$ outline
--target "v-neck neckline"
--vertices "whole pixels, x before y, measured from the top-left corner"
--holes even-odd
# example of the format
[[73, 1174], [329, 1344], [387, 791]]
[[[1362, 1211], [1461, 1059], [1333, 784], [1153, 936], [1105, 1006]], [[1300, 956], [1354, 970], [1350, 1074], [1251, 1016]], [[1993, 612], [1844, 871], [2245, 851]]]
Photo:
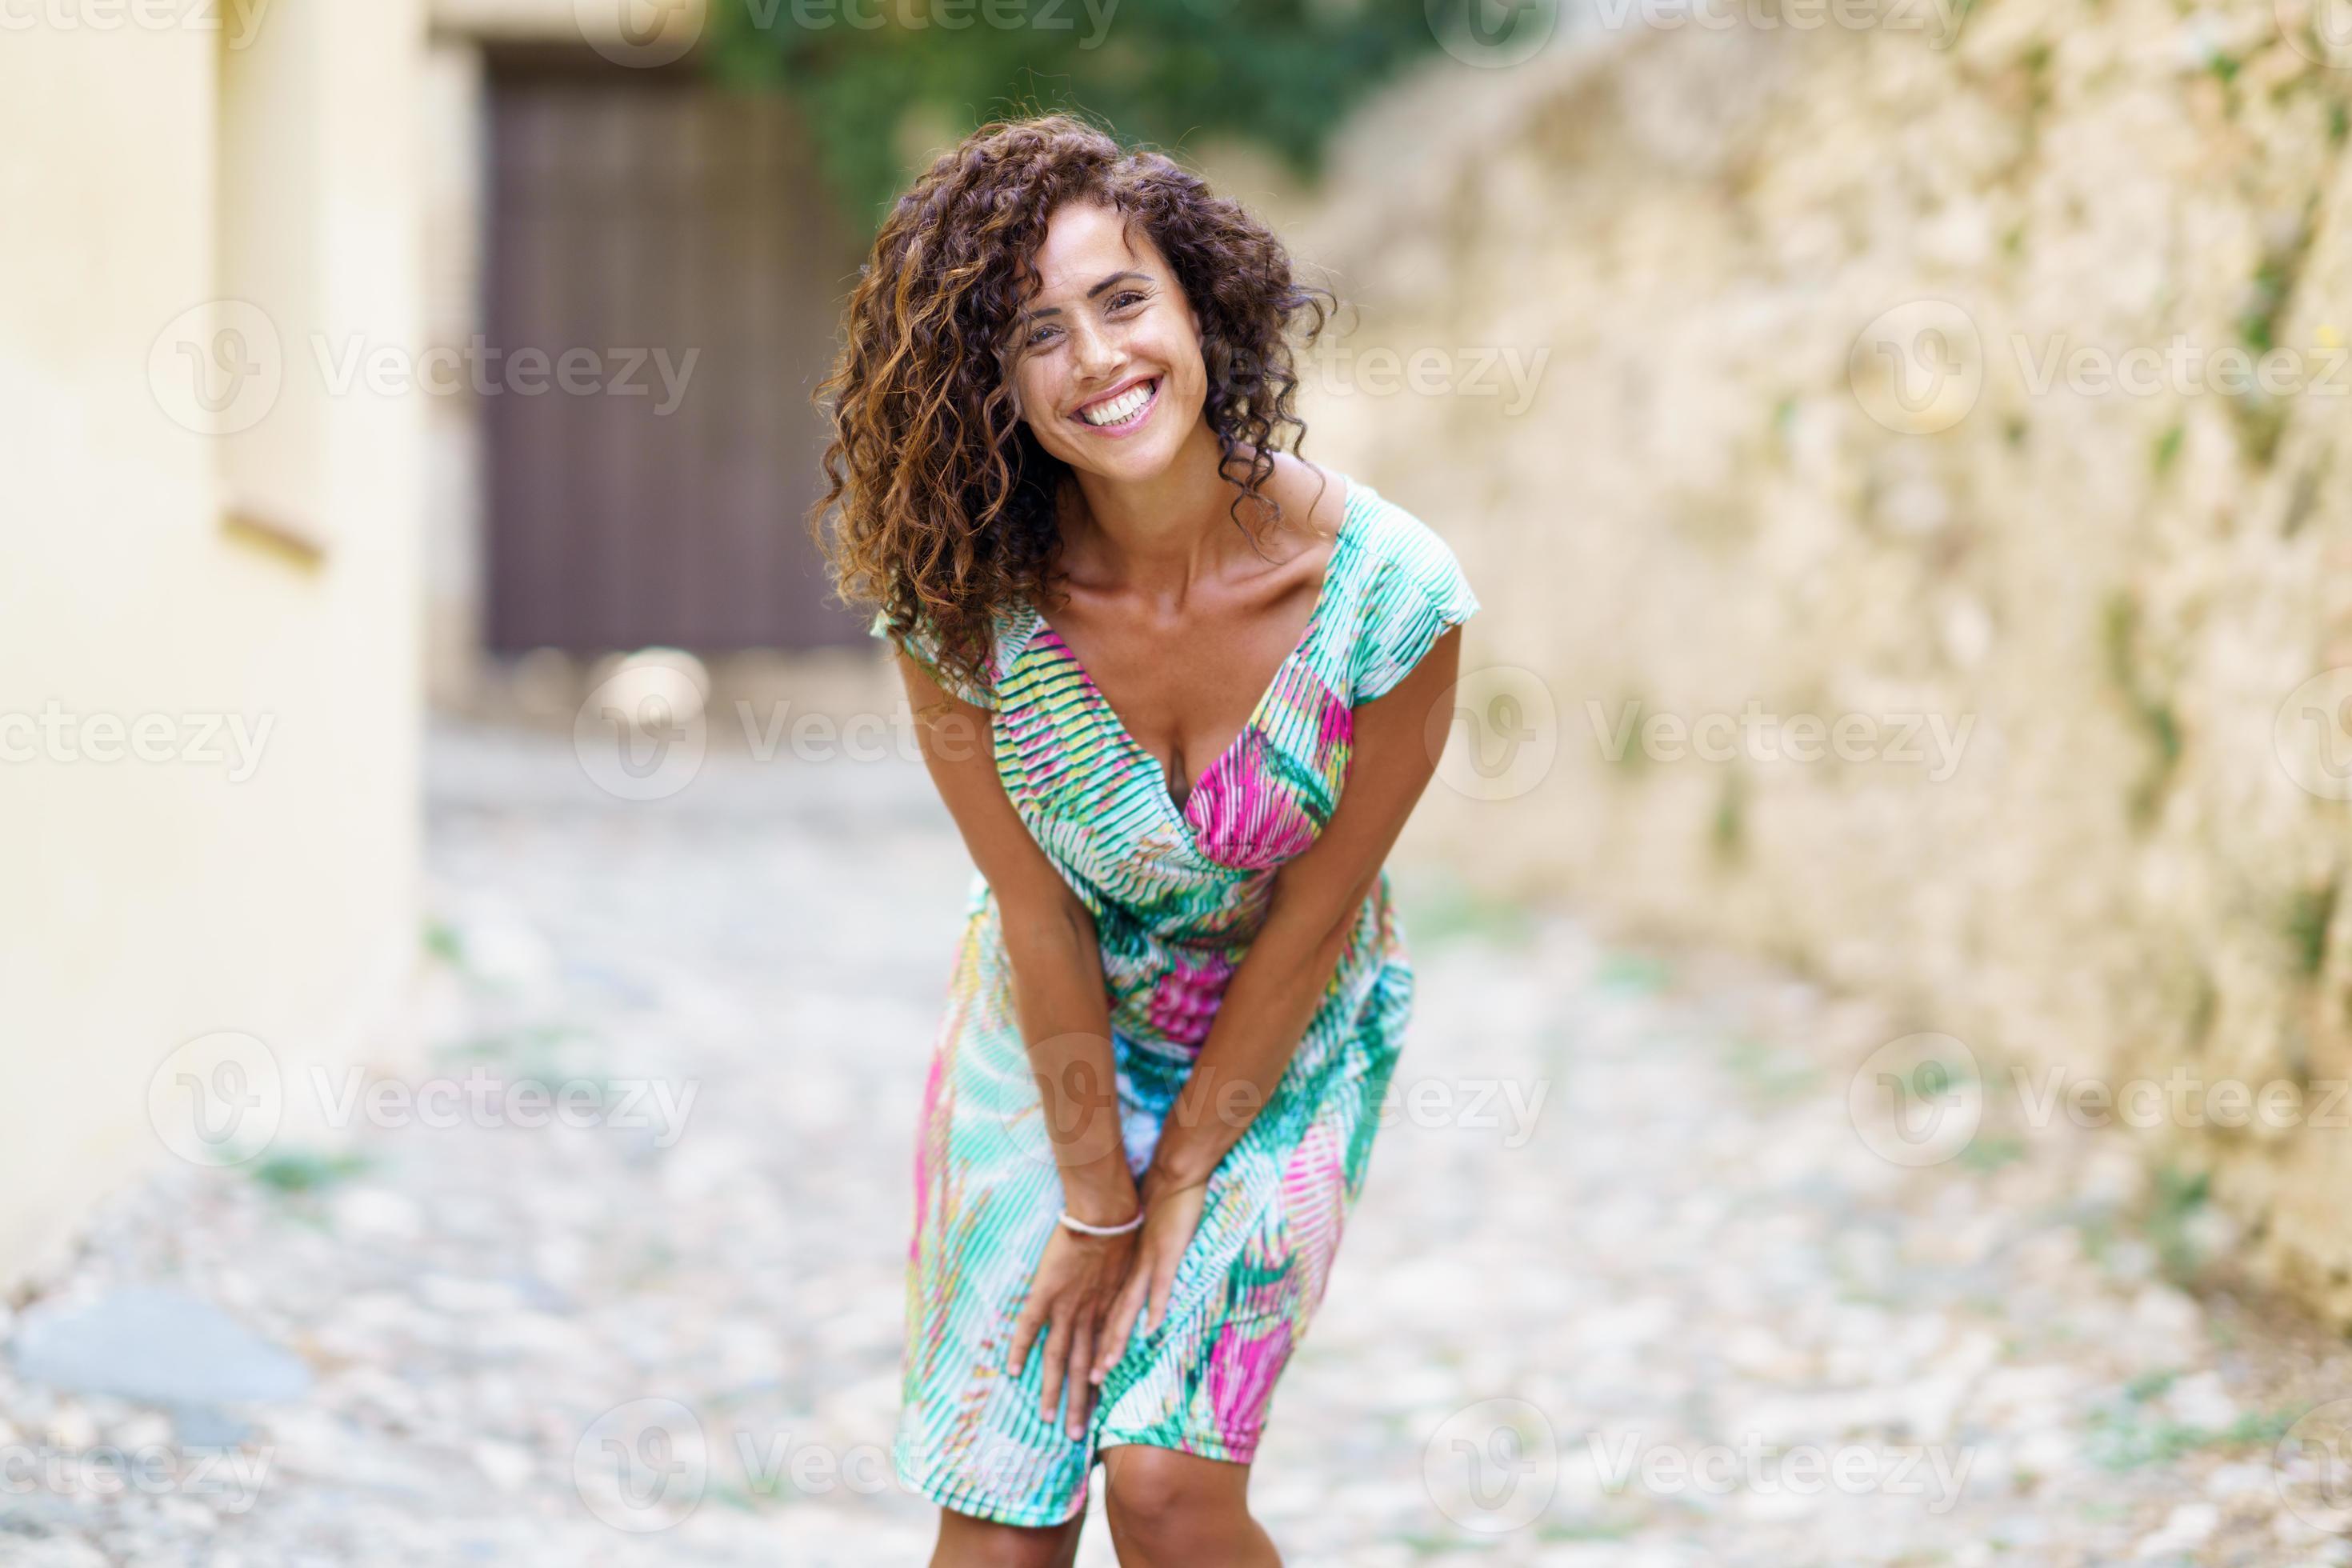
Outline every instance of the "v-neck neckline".
[[1040, 630], [1052, 636], [1062, 658], [1068, 662], [1130, 756], [1145, 764], [1152, 778], [1151, 793], [1164, 811], [1189, 836], [1193, 828], [1188, 809], [1212, 774], [1240, 749], [1280, 691], [1293, 664], [1304, 654], [1321, 626], [1341, 563], [1341, 555], [1357, 529], [1355, 516], [1359, 496], [1369, 492], [1349, 477], [1341, 475], [1345, 486], [1340, 519], [1328, 561], [1307, 624], [1293, 647], [1284, 656], [1231, 742], [1197, 774], [1183, 802], [1179, 803], [1169, 790], [1166, 765], [1135, 736], [1070, 646], [1033, 605], [1032, 637]]

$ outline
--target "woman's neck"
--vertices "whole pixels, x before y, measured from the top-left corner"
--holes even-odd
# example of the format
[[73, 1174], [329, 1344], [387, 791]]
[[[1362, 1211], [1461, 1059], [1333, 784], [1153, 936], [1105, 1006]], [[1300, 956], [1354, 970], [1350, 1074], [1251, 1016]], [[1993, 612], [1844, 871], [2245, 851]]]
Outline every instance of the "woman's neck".
[[[1167, 468], [1145, 481], [1128, 482], [1085, 471], [1073, 471], [1082, 505], [1066, 510], [1062, 528], [1065, 563], [1079, 562], [1089, 583], [1114, 583], [1152, 594], [1177, 595], [1212, 573], [1226, 557], [1232, 542], [1223, 536], [1233, 512], [1235, 486], [1219, 471], [1220, 448], [1206, 421], [1200, 423]], [[1246, 501], [1242, 509], [1245, 521], [1251, 510]]]

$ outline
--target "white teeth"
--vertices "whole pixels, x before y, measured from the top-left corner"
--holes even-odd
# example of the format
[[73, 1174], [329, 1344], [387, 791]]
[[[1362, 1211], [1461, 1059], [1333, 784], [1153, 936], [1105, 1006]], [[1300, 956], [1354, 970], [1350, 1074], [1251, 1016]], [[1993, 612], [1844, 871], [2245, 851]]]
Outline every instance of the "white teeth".
[[1084, 407], [1079, 416], [1088, 424], [1098, 426], [1119, 423], [1138, 413], [1150, 400], [1156, 384], [1151, 381], [1139, 384], [1116, 398]]

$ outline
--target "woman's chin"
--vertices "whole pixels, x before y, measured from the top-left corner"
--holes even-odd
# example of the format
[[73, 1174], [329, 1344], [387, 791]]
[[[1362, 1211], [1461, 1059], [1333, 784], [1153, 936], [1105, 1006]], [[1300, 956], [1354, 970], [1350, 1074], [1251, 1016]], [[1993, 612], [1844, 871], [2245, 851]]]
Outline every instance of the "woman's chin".
[[1072, 468], [1124, 483], [1146, 483], [1167, 474], [1181, 458], [1185, 447], [1181, 421], [1171, 417], [1174, 409], [1157, 410], [1153, 426], [1119, 439], [1081, 437], [1060, 455]]
[[1139, 483], [1155, 479], [1169, 471], [1180, 451], [1179, 444], [1160, 439], [1150, 438], [1116, 442], [1092, 443], [1064, 458], [1075, 469], [1122, 482]]

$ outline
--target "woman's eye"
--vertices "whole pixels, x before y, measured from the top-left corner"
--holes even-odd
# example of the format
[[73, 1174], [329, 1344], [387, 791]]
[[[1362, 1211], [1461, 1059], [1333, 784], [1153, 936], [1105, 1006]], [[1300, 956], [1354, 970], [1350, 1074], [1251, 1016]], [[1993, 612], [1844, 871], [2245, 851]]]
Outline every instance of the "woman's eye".
[[1148, 298], [1143, 292], [1133, 290], [1125, 290], [1114, 296], [1110, 303], [1110, 308], [1114, 310], [1124, 310], [1130, 302], [1140, 302]]
[[1033, 347], [1042, 345], [1055, 329], [1049, 325], [1041, 325], [1033, 330], [1026, 341], [1026, 346]]

